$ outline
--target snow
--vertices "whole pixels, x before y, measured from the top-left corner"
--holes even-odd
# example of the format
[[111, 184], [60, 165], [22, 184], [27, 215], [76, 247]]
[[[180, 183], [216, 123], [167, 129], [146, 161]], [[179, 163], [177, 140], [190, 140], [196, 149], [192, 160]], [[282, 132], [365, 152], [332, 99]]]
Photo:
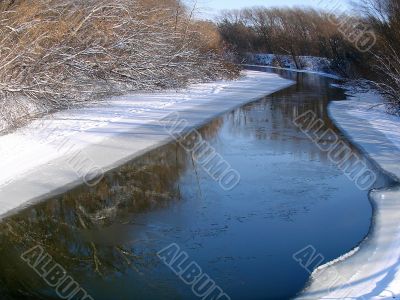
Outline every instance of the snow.
[[[396, 186], [385, 189], [371, 191], [370, 198], [374, 205], [374, 215], [373, 226], [369, 235], [360, 246], [341, 258], [318, 268], [313, 274], [309, 286], [300, 294], [299, 299], [400, 299], [400, 224], [399, 220], [400, 210], [400, 186]], [[400, 182], [400, 118], [386, 113], [380, 96], [372, 92], [357, 92], [352, 96], [350, 101], [333, 102], [330, 107], [330, 114], [336, 123], [350, 139], [385, 172]]]
[[301, 66], [300, 70], [296, 68], [296, 65], [292, 57], [287, 55], [263, 54], [247, 54], [247, 63], [252, 64], [267, 66], [280, 69], [317, 74], [337, 79], [339, 78], [331, 69], [331, 60], [323, 57], [305, 56], [298, 56], [297, 58]]
[[275, 74], [252, 71], [244, 71], [241, 78], [235, 81], [223, 81], [193, 85], [184, 90], [152, 93], [137, 93], [113, 98], [106, 102], [87, 107], [60, 112], [34, 121], [30, 124], [12, 133], [0, 137], [0, 155], [2, 159], [0, 163], [0, 216], [4, 216], [33, 203], [65, 191], [82, 183], [86, 174], [81, 163], [85, 162], [87, 171], [94, 169], [107, 171], [116, 167], [151, 149], [173, 140], [160, 124], [159, 120], [172, 112], [178, 111], [182, 119], [187, 119], [192, 127], [197, 127], [224, 112], [272, 93], [293, 84], [293, 82], [282, 78]]
[[337, 80], [339, 80], [342, 78], [338, 76], [333, 74], [323, 72], [304, 70], [292, 69], [279, 67], [265, 66], [260, 65], [242, 64], [242, 66], [247, 67], [251, 67], [262, 68], [271, 69], [284, 70], [299, 73], [303, 73], [319, 75], [325, 77]]
[[[236, 81], [224, 81], [192, 85], [186, 90], [151, 93], [138, 93], [110, 99], [107, 103], [97, 104], [90, 107], [60, 112], [37, 120], [15, 132], [0, 137], [0, 154], [2, 158], [0, 165], [0, 215], [4, 216], [33, 203], [62, 192], [82, 183], [80, 175], [68, 161], [78, 151], [105, 171], [116, 167], [153, 148], [171, 141], [170, 136], [159, 125], [158, 121], [170, 112], [179, 111], [182, 118], [189, 120], [192, 127], [197, 127], [220, 114], [291, 85], [293, 82], [281, 78], [277, 75], [263, 72], [243, 71], [243, 77]], [[299, 295], [298, 299], [400, 299], [400, 196], [400, 187], [394, 187], [384, 190], [373, 190], [371, 196], [375, 210], [374, 225], [367, 239], [357, 248], [337, 259], [319, 268], [313, 273], [309, 286]], [[372, 159], [387, 173], [400, 182], [400, 118], [386, 114], [382, 105], [378, 105], [379, 96], [371, 92], [353, 94], [350, 101], [333, 102], [330, 107], [330, 114], [338, 126]]]

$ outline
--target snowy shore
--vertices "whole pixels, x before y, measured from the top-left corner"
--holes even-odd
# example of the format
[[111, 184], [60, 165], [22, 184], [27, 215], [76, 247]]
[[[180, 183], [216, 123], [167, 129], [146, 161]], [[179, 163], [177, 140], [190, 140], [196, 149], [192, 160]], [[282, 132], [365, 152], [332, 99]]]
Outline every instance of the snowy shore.
[[254, 54], [248, 53], [246, 63], [249, 66], [263, 66], [268, 67], [274, 69], [278, 69], [291, 71], [299, 73], [306, 73], [315, 74], [334, 79], [341, 79], [331, 68], [332, 61], [326, 58], [321, 57], [305, 56], [298, 56], [297, 58], [301, 65], [302, 69], [297, 69], [297, 68], [292, 56], [288, 55], [262, 54]]
[[[352, 253], [319, 268], [313, 273], [309, 286], [300, 294], [299, 299], [400, 299], [400, 185], [382, 190], [373, 190], [370, 195], [375, 209], [373, 226], [367, 239], [356, 249]], [[382, 105], [375, 106], [381, 102], [379, 95], [372, 93], [357, 93], [348, 101], [335, 102], [331, 104], [330, 111], [331, 117], [347, 136], [386, 173], [400, 183], [400, 118], [386, 114]]]
[[337, 80], [340, 80], [341, 78], [339, 76], [332, 74], [320, 71], [301, 70], [297, 69], [285, 68], [281, 67], [277, 67], [265, 65], [244, 64], [243, 64], [241, 65], [244, 67], [252, 67], [270, 69], [281, 70], [294, 72], [299, 73], [304, 73], [318, 75], [329, 78]]
[[85, 161], [87, 169], [105, 172], [118, 166], [149, 150], [173, 140], [158, 122], [171, 112], [179, 112], [181, 118], [188, 120], [190, 126], [197, 127], [225, 112], [294, 84], [293, 82], [282, 78], [277, 75], [252, 71], [243, 71], [243, 77], [236, 81], [225, 81], [193, 85], [184, 90], [153, 93], [134, 94], [114, 98], [107, 102], [89, 107], [60, 112], [37, 120], [13, 133], [0, 136], [1, 169], [0, 174], [0, 216], [3, 217], [40, 200], [65, 191], [83, 183], [85, 174], [81, 164]]

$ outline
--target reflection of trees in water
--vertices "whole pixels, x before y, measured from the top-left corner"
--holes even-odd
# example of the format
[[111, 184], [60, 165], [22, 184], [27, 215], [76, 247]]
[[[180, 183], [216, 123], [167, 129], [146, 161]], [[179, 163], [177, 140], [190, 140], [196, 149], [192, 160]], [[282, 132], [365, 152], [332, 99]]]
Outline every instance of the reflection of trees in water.
[[[245, 138], [251, 137], [257, 140], [269, 140], [274, 142], [269, 145], [270, 149], [281, 152], [285, 151], [293, 154], [296, 158], [300, 158], [306, 155], [313, 160], [328, 161], [328, 153], [320, 151], [318, 147], [293, 123], [297, 117], [310, 110], [316, 113], [319, 118], [323, 120], [325, 125], [323, 130], [330, 128], [341, 138], [341, 133], [335, 126], [329, 117], [327, 109], [330, 100], [335, 99], [340, 100], [345, 96], [341, 90], [329, 88], [329, 81], [319, 76], [311, 76], [297, 82], [298, 84], [278, 92], [259, 101], [247, 105], [227, 115], [226, 119], [232, 134]], [[354, 150], [352, 145], [343, 140], [348, 146]], [[302, 78], [307, 75], [301, 75]]]
[[218, 136], [219, 131], [223, 125], [224, 121], [224, 118], [220, 117], [222, 118], [217, 118], [213, 120], [206, 125], [202, 127], [198, 130], [201, 134], [203, 138], [204, 139], [211, 142], [214, 139]]
[[[22, 253], [36, 245], [41, 245], [56, 261], [73, 274], [77, 281], [81, 277], [98, 275], [107, 276], [133, 269], [139, 274], [145, 269], [151, 267], [152, 262], [159, 263], [153, 252], [149, 260], [149, 253], [144, 253], [140, 245], [124, 244], [114, 244], [106, 245], [84, 238], [83, 232], [100, 232], [116, 224], [127, 225], [134, 223], [135, 215], [165, 208], [173, 201], [181, 201], [179, 179], [188, 168], [192, 168], [192, 159], [181, 147], [173, 143], [153, 151], [105, 175], [104, 179], [94, 188], [82, 186], [61, 196], [48, 200], [7, 219], [0, 224], [0, 252], [2, 256], [0, 266], [3, 270], [0, 274], [1, 285], [7, 289], [9, 294], [18, 290], [26, 291], [30, 294], [46, 288], [40, 278], [22, 262], [19, 257]], [[222, 119], [217, 119], [200, 130], [205, 139], [213, 139], [222, 125]], [[128, 233], [123, 231], [117, 233], [123, 235]], [[40, 295], [36, 295], [34, 299], [40, 299]], [[31, 274], [28, 277], [20, 274]]]
[[[103, 276], [124, 272], [127, 268], [136, 269], [137, 272], [148, 263], [132, 245], [99, 245], [90, 240], [82, 239], [81, 231], [97, 231], [124, 220], [130, 215], [166, 207], [172, 201], [178, 201], [180, 197], [177, 181], [186, 164], [186, 154], [177, 145], [169, 145], [153, 152], [109, 174], [94, 188], [80, 187], [60, 197], [49, 200], [6, 220], [1, 225], [1, 245], [2, 263], [4, 263], [4, 255], [12, 256], [13, 266], [23, 264], [19, 257], [23, 252], [36, 245], [41, 245], [59, 263], [66, 269], [74, 274], [92, 276], [96, 273]], [[1, 276], [4, 285], [10, 286], [11, 290], [16, 290], [16, 285], [21, 285], [21, 275], [10, 269], [3, 269]], [[31, 284], [37, 287], [40, 282], [30, 280]], [[38, 275], [32, 275], [33, 280]], [[15, 278], [10, 283], [9, 278]]]

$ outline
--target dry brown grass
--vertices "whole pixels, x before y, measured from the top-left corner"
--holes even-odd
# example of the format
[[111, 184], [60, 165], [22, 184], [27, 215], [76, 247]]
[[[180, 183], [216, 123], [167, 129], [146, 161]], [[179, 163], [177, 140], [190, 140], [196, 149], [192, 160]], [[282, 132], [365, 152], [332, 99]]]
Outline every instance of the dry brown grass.
[[81, 104], [94, 99], [134, 90], [149, 90], [182, 87], [191, 82], [206, 81], [234, 75], [217, 55], [219, 39], [216, 29], [210, 23], [202, 23], [192, 20], [191, 13], [176, 0], [153, 1], [147, 0], [119, 0], [115, 1], [93, 0], [84, 1], [76, 0], [44, 0], [30, 1], [26, 0], [13, 3], [9, 1], [0, 1], [0, 116], [3, 127], [16, 125], [18, 120], [25, 119], [31, 115], [55, 110]]

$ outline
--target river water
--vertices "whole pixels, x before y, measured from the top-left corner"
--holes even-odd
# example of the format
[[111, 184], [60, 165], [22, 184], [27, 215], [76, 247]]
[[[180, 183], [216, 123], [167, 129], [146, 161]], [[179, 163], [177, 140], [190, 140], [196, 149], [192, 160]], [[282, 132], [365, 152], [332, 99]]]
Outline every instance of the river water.
[[[311, 109], [357, 153], [330, 120], [327, 111], [329, 100], [346, 100], [343, 91], [329, 86], [334, 80], [315, 75], [280, 71], [282, 76], [297, 81], [296, 85], [225, 114], [199, 129], [202, 136], [241, 176], [240, 182], [233, 190], [225, 191], [205, 171], [178, 143], [172, 143], [150, 152], [111, 172], [94, 188], [82, 186], [60, 196], [46, 200], [1, 222], [0, 247], [0, 287], [1, 299], [58, 299], [56, 288], [52, 287], [21, 258], [21, 254], [34, 247], [39, 247], [47, 253], [94, 299], [199, 299], [185, 283], [158, 257], [157, 252], [171, 244], [177, 244], [189, 257], [187, 262], [194, 262], [232, 299], [291, 299], [305, 287], [310, 275], [310, 269], [306, 269], [293, 259], [293, 254], [310, 245], [327, 262], [340, 256], [357, 246], [369, 232], [373, 212], [368, 197], [368, 191], [361, 191], [311, 140], [293, 124], [296, 117]], [[379, 176], [375, 188], [387, 186], [391, 181], [369, 165]]]

